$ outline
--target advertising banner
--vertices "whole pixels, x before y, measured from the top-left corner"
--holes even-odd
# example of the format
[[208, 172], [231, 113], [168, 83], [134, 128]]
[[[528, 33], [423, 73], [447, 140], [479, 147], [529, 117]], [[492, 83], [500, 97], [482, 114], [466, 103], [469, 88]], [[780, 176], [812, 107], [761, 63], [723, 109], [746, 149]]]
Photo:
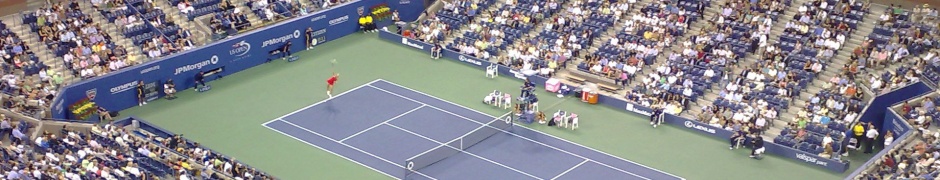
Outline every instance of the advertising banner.
[[[198, 72], [219, 69], [226, 69], [205, 78], [210, 81], [218, 77], [229, 75], [261, 64], [268, 60], [272, 52], [276, 52], [287, 42], [291, 42], [290, 50], [295, 52], [304, 50], [306, 43], [319, 44], [345, 36], [358, 31], [358, 13], [371, 7], [385, 3], [385, 0], [359, 0], [270, 26], [244, 34], [239, 35], [184, 53], [172, 55], [163, 59], [149, 62], [71, 85], [63, 89], [59, 96], [54, 100], [52, 110], [53, 118], [62, 119], [83, 119], [65, 108], [78, 102], [91, 102], [111, 110], [122, 110], [137, 105], [137, 93], [135, 89], [138, 81], [149, 82], [164, 82], [172, 78], [178, 89], [186, 89], [194, 86], [194, 77]], [[313, 30], [313, 39], [308, 41], [305, 31], [310, 26]], [[389, 25], [388, 21], [376, 22], [380, 26]], [[162, 90], [157, 90], [158, 95], [162, 96]], [[159, 88], [162, 89], [162, 84], [157, 84]]]
[[[787, 147], [765, 140], [765, 144], [766, 152], [798, 160], [816, 167], [821, 167], [833, 171], [841, 173], [847, 170], [849, 166], [848, 162], [842, 162], [835, 160], [824, 158], [788, 147]], [[665, 122], [680, 127], [689, 129], [691, 131], [697, 132], [715, 137], [725, 140], [731, 138], [732, 132], [690, 119], [685, 118], [666, 113]], [[610, 107], [639, 115], [645, 117], [651, 117], [653, 110], [650, 108], [632, 103], [613, 97], [601, 95], [598, 99], [598, 103]], [[398, 43], [415, 49], [430, 54], [431, 45], [420, 41], [409, 39], [387, 31], [379, 31], [379, 37], [385, 40]], [[480, 69], [484, 69], [492, 64], [488, 61], [482, 60], [445, 49], [442, 54], [446, 58], [459, 61], [476, 67]], [[548, 79], [540, 76], [526, 76], [505, 66], [499, 65], [499, 73], [505, 76], [514, 77], [522, 79], [528, 79], [537, 85], [542, 85]], [[577, 85], [572, 85], [568, 84], [568, 86], [577, 87]]]

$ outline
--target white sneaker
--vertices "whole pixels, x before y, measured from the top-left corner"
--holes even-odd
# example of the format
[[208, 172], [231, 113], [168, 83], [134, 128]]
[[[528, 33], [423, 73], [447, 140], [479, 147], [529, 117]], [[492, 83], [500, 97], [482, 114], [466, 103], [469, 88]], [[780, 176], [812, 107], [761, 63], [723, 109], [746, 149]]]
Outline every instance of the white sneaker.
[[144, 105], [148, 104], [146, 103], [148, 102], [143, 102]]
[[656, 126], [658, 125], [653, 125], [654, 128], [658, 127]]
[[139, 106], [143, 106], [143, 103], [139, 103]]
[[733, 147], [729, 147], [730, 151], [731, 150], [735, 149]]

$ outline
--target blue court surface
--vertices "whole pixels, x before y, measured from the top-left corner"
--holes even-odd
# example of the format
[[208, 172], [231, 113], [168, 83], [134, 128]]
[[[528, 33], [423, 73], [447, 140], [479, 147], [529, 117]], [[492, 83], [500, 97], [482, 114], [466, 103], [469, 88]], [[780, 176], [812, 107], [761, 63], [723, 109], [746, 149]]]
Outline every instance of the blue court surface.
[[375, 80], [329, 99], [313, 104], [263, 124], [270, 129], [328, 152], [335, 154], [396, 179], [626, 179], [666, 180], [683, 178], [617, 157], [562, 139], [521, 126], [507, 124], [504, 117], [496, 117], [443, 100], [384, 80]]

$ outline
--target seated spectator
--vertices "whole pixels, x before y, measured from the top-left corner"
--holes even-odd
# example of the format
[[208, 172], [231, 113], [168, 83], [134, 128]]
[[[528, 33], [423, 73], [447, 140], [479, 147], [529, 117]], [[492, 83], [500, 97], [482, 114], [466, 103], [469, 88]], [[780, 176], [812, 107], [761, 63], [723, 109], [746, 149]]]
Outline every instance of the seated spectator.
[[182, 0], [184, 1], [180, 1], [177, 5], [178, 9], [184, 14], [188, 14], [193, 11], [195, 10], [191, 3], [190, 4], [189, 0]]

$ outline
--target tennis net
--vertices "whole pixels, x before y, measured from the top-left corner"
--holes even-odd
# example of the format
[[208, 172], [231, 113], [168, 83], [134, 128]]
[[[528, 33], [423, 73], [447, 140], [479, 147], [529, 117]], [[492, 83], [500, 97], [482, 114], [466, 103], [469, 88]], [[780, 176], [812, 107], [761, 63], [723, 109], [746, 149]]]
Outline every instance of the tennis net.
[[440, 145], [406, 160], [405, 165], [406, 171], [403, 179], [410, 179], [419, 170], [454, 155], [462, 152], [468, 148], [502, 131], [508, 131], [512, 126], [512, 114], [508, 113], [487, 123], [486, 125], [482, 126], [455, 139]]

